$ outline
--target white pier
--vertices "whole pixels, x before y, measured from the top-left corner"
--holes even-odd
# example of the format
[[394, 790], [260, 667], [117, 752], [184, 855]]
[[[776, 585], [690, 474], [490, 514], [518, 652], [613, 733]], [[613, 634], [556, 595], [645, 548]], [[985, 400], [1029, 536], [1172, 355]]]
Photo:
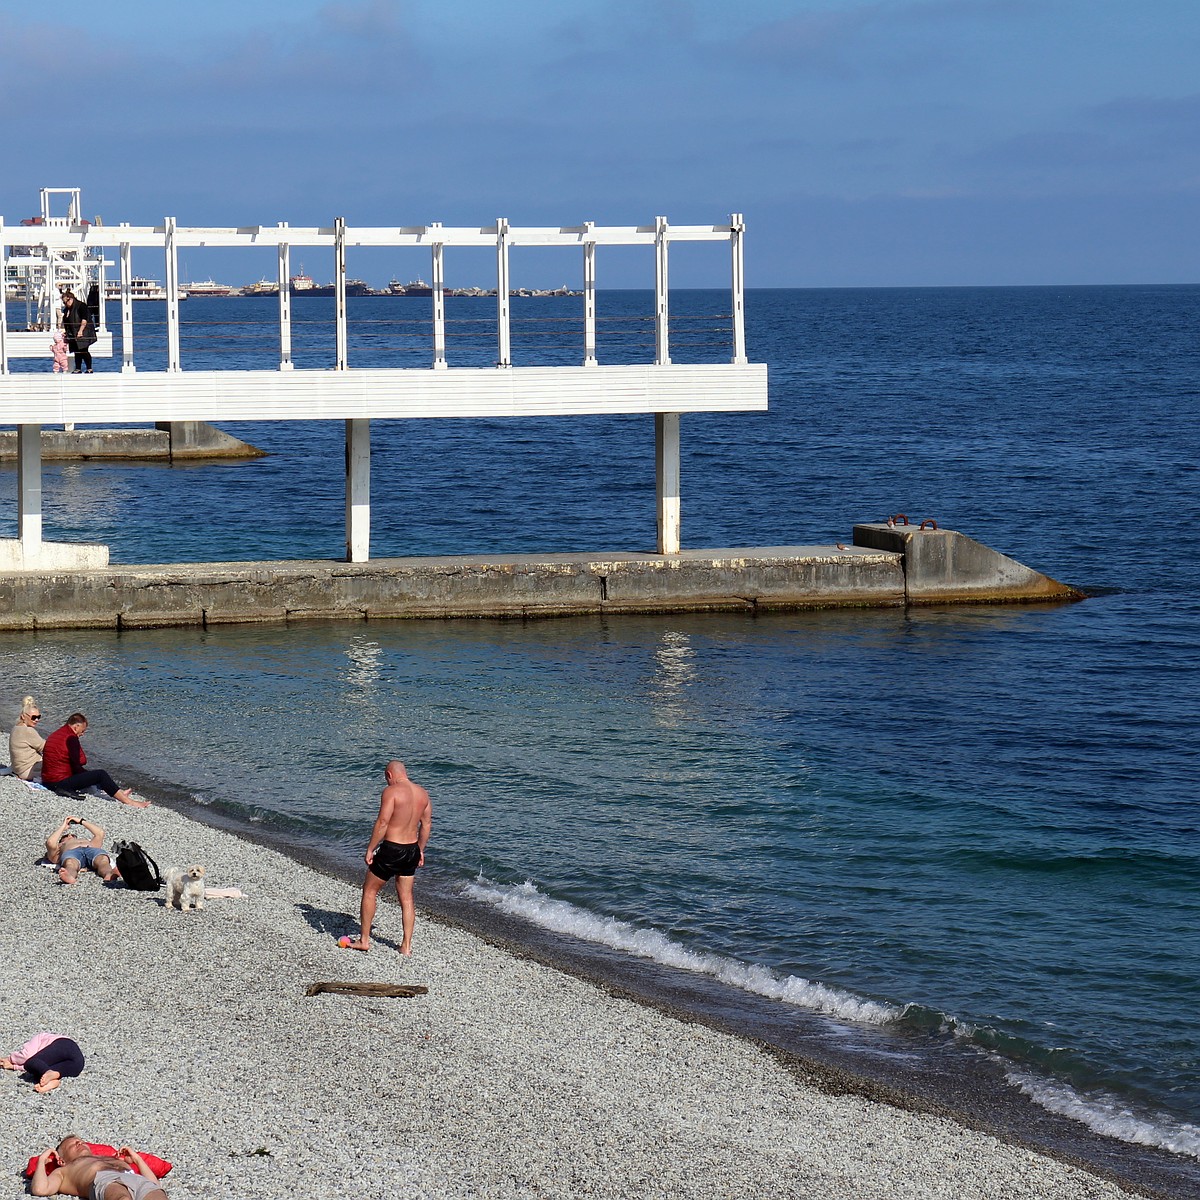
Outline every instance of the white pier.
[[[19, 538], [0, 541], [0, 570], [82, 569], [107, 565], [107, 547], [51, 544], [42, 539], [40, 434], [42, 425], [89, 423], [343, 420], [346, 440], [346, 558], [361, 563], [370, 556], [370, 422], [381, 419], [564, 416], [642, 413], [653, 417], [656, 447], [657, 552], [666, 556], [680, 553], [680, 415], [687, 412], [762, 411], [767, 407], [767, 367], [746, 360], [742, 218], [735, 213], [725, 225], [673, 226], [663, 217], [643, 226], [512, 227], [504, 218], [482, 228], [427, 226], [349, 228], [341, 218], [328, 227], [255, 226], [235, 228], [185, 228], [169, 217], [155, 227], [74, 223], [11, 225], [0, 218], [0, 269], [15, 255], [115, 256], [121, 279], [119, 369], [83, 376], [49, 374], [48, 349], [46, 373], [13, 373], [10, 360], [25, 356], [24, 339], [47, 334], [11, 330], [0, 304], [0, 423], [17, 426], [19, 446]], [[179, 255], [186, 247], [263, 248], [275, 251], [279, 278], [277, 351], [259, 369], [190, 370], [181, 349]], [[350, 362], [346, 282], [346, 250], [362, 248], [426, 247], [430, 256], [432, 322], [427, 362], [419, 367], [361, 368]], [[583, 319], [577, 366], [514, 365], [511, 346], [510, 255], [515, 247], [557, 247], [574, 252], [582, 274]], [[668, 269], [670, 247], [676, 242], [725, 242], [729, 245], [730, 355], [728, 363], [672, 364]], [[643, 365], [604, 364], [597, 350], [597, 260], [608, 246], [644, 246], [655, 263], [654, 360]], [[494, 367], [455, 366], [446, 352], [445, 251], [452, 247], [488, 247], [495, 251], [497, 343]], [[291, 268], [294, 252], [311, 247], [331, 249], [334, 262], [334, 368], [304, 371], [293, 364]], [[132, 285], [132, 250], [150, 247], [162, 252], [166, 295], [166, 370], [139, 369]]]

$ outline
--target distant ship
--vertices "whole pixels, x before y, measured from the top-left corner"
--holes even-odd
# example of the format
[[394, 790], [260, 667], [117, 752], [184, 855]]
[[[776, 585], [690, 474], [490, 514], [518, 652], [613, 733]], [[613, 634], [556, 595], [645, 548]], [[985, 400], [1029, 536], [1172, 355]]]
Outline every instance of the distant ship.
[[[292, 290], [303, 292], [306, 296], [323, 297], [333, 297], [336, 293], [335, 284], [317, 285], [308, 280], [308, 286], [296, 287], [296, 280], [300, 278], [308, 279], [308, 277], [292, 277]], [[361, 279], [346, 279], [346, 296], [371, 296], [379, 294]]]
[[303, 267], [301, 267], [301, 273], [290, 277], [289, 282], [289, 287], [292, 292], [310, 292], [315, 286], [313, 279], [309, 276], [303, 273]]
[[[168, 297], [165, 287], [155, 280], [148, 278], [135, 276], [130, 279], [130, 299], [136, 301], [166, 301]], [[118, 303], [121, 299], [121, 286], [119, 281], [108, 281], [105, 286], [105, 301]], [[179, 300], [187, 300], [187, 293], [183, 290], [179, 294]]]
[[237, 290], [232, 286], [218, 283], [211, 279], [192, 282], [183, 285], [187, 294], [195, 296], [231, 296], [237, 294]]
[[[433, 287], [420, 278], [401, 285], [397, 279], [393, 278], [389, 283], [385, 294], [395, 296], [433, 297]], [[445, 289], [445, 293], [449, 294], [450, 289]]]
[[279, 294], [279, 284], [264, 277], [258, 281], [241, 289], [241, 294], [245, 296], [274, 296]]

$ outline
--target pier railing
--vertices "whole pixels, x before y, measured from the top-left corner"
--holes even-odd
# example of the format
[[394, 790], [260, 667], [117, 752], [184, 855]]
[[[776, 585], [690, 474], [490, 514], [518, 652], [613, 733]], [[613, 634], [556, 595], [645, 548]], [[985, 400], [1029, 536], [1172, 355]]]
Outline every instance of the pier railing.
[[[168, 217], [158, 226], [60, 224], [53, 226], [0, 225], [0, 258], [6, 263], [11, 249], [20, 252], [39, 247], [49, 251], [115, 252], [120, 282], [119, 314], [121, 371], [135, 371], [138, 340], [135, 319], [133, 252], [156, 248], [163, 256], [165, 303], [165, 369], [169, 372], [185, 371], [180, 256], [188, 248], [272, 249], [278, 269], [277, 369], [289, 370], [295, 367], [293, 341], [294, 299], [304, 294], [291, 289], [293, 253], [315, 248], [333, 251], [333, 369], [350, 368], [346, 260], [349, 249], [425, 248], [428, 252], [431, 281], [428, 368], [447, 369], [446, 250], [452, 248], [491, 249], [495, 265], [495, 367], [513, 367], [512, 250], [523, 247], [555, 247], [577, 252], [581, 269], [582, 317], [577, 361], [584, 366], [598, 366], [597, 264], [606, 247], [644, 247], [654, 255], [653, 361], [661, 366], [672, 362], [672, 319], [670, 311], [669, 260], [672, 244], [688, 242], [724, 242], [729, 244], [729, 362], [746, 364], [744, 296], [744, 223], [740, 214], [732, 214], [727, 225], [671, 225], [664, 216], [641, 226], [600, 226], [590, 222], [568, 227], [516, 227], [503, 218], [485, 227], [449, 227], [438, 224], [395, 227], [350, 227], [340, 217], [329, 227], [260, 226], [238, 227], [188, 227]], [[5, 314], [0, 310], [0, 374], [9, 371], [9, 357], [28, 357], [29, 332], [9, 329]], [[110, 318], [101, 286], [98, 325], [106, 332]], [[33, 352], [43, 358], [45, 339], [34, 333]]]
[[[503, 218], [484, 228], [425, 226], [353, 228], [340, 218], [329, 227], [257, 226], [226, 228], [184, 227], [169, 217], [159, 226], [85, 224], [74, 217], [31, 225], [0, 225], [0, 268], [6, 268], [9, 250], [39, 251], [49, 261], [58, 250], [98, 259], [100, 283], [111, 250], [120, 269], [120, 368], [79, 377], [49, 373], [47, 331], [9, 330], [4, 304], [0, 304], [0, 422], [18, 426], [18, 541], [0, 540], [0, 569], [80, 568], [107, 562], [107, 548], [45, 543], [41, 538], [41, 426], [98, 423], [344, 420], [346, 431], [346, 554], [353, 563], [370, 557], [370, 422], [376, 419], [558, 416], [640, 414], [654, 418], [658, 553], [680, 552], [680, 414], [695, 412], [760, 412], [767, 408], [767, 370], [746, 359], [742, 217], [734, 213], [727, 224], [674, 226], [663, 217], [641, 226], [513, 227]], [[180, 252], [192, 248], [272, 249], [278, 269], [277, 353], [263, 347], [232, 370], [185, 363]], [[420, 368], [352, 363], [345, 255], [350, 249], [426, 248], [432, 280], [425, 362]], [[511, 254], [518, 247], [550, 247], [577, 254], [582, 271], [582, 319], [573, 362], [557, 353], [515, 362]], [[728, 358], [674, 362], [669, 267], [671, 246], [684, 242], [725, 242], [729, 248]], [[654, 256], [654, 307], [641, 328], [653, 336], [652, 359], [620, 354], [602, 363], [598, 335], [597, 261], [609, 247], [641, 247]], [[492, 250], [495, 266], [495, 358], [451, 363], [447, 350], [445, 251], [455, 247]], [[329, 248], [334, 260], [332, 351], [313, 369], [296, 369], [292, 254], [310, 248]], [[148, 247], [163, 253], [166, 310], [142, 363], [153, 360], [155, 369], [138, 369], [132, 254]], [[102, 285], [97, 313], [102, 355], [111, 353]], [[41, 372], [12, 371], [9, 359], [37, 357], [46, 363]], [[679, 343], [697, 340], [685, 332]]]

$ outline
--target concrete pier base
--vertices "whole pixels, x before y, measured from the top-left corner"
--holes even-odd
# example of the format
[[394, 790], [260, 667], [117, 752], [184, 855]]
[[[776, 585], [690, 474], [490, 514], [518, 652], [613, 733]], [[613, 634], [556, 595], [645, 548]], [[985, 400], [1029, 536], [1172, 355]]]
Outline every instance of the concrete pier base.
[[906, 603], [968, 603], [1082, 599], [1081, 592], [1038, 572], [957, 531], [938, 529], [928, 522], [925, 528], [904, 524], [873, 523], [854, 526], [854, 545], [903, 555]]
[[[367, 562], [304, 561], [137, 566], [0, 574], [0, 629], [116, 627], [120, 629], [322, 618], [366, 619], [479, 617], [530, 618], [606, 612], [639, 613], [794, 610], [833, 607], [899, 607], [907, 603], [905, 552], [843, 545], [687, 550], [677, 554], [621, 553], [378, 559]], [[972, 600], [1069, 599], [1080, 595], [1068, 588], [1054, 593], [1034, 582], [1028, 589], [971, 593]]]
[[106, 568], [109, 562], [109, 546], [100, 544], [64, 543], [40, 541], [33, 543], [3, 537], [0, 541], [0, 572], [67, 572], [86, 571]]
[[[87, 428], [59, 429], [43, 428], [41, 435], [41, 457], [43, 461], [142, 460], [160, 461], [210, 459], [243, 459], [261, 457], [265, 453], [205, 422], [161, 422], [153, 428], [97, 429]], [[0, 433], [0, 461], [18, 459], [17, 433], [5, 431]]]
[[266, 453], [204, 421], [169, 421], [156, 423], [155, 430], [167, 432], [169, 440], [169, 451], [171, 459], [241, 459], [261, 457]]

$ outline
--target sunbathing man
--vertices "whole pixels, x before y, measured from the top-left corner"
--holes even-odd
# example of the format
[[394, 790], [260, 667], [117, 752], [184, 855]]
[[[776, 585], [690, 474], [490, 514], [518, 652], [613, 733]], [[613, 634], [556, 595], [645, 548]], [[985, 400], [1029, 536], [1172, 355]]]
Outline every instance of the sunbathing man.
[[[90, 868], [107, 882], [120, 877], [110, 857], [103, 849], [104, 831], [103, 827], [69, 814], [59, 826], [46, 840], [46, 858], [59, 867], [59, 877], [64, 884], [75, 884], [81, 869]], [[83, 826], [91, 836], [89, 840], [69, 831], [72, 824]]]
[[69, 716], [66, 723], [47, 738], [43, 750], [41, 779], [43, 784], [59, 795], [81, 791], [92, 786], [97, 786], [121, 803], [134, 807], [148, 807], [149, 801], [134, 799], [131, 788], [119, 788], [108, 772], [100, 769], [86, 770], [87, 757], [81, 746], [80, 737], [88, 728], [87, 717], [77, 712]]
[[431, 832], [431, 802], [426, 790], [408, 779], [403, 762], [391, 761], [384, 772], [387, 784], [381, 795], [380, 810], [371, 834], [365, 856], [368, 869], [364, 879], [360, 913], [360, 934], [357, 940], [341, 939], [339, 944], [350, 949], [368, 951], [378, 895], [389, 879], [395, 876], [397, 894], [402, 910], [403, 936], [400, 954], [410, 955], [415, 918], [413, 891], [415, 870], [424, 864], [424, 851]]
[[[119, 1147], [116, 1157], [94, 1156], [89, 1145], [77, 1136], [71, 1135], [62, 1140], [56, 1148], [47, 1149], [39, 1157], [30, 1184], [31, 1193], [36, 1196], [69, 1195], [83, 1197], [91, 1196], [95, 1200], [168, 1200], [165, 1192], [140, 1154], [126, 1146]], [[57, 1156], [59, 1165], [52, 1170], [47, 1170], [51, 1156]]]

